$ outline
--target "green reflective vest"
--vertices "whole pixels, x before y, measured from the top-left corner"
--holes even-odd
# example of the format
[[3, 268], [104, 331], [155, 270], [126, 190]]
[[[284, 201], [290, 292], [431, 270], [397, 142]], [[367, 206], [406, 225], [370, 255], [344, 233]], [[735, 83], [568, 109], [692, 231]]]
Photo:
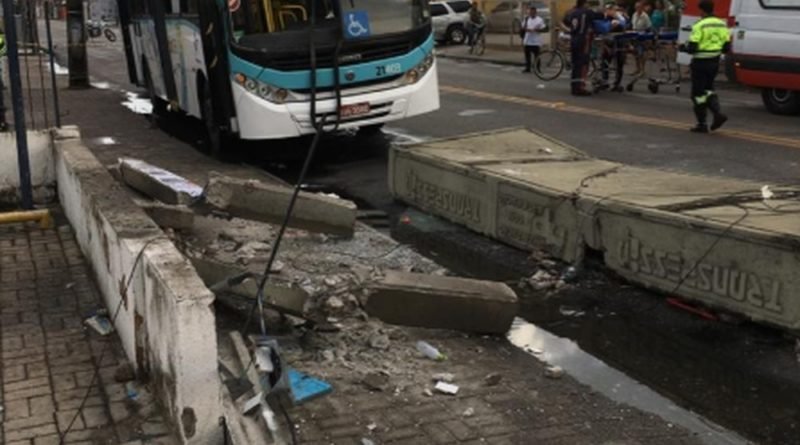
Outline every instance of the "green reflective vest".
[[716, 17], [710, 16], [700, 20], [693, 25], [690, 38], [690, 42], [697, 44], [697, 51], [694, 55], [695, 58], [712, 58], [720, 56], [726, 43], [730, 42], [730, 33], [726, 23], [722, 20]]

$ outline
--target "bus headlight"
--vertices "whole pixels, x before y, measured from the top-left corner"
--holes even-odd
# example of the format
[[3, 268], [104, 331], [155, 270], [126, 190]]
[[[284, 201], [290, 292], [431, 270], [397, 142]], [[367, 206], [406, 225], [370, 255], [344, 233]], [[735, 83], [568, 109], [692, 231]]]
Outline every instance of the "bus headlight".
[[434, 63], [435, 58], [432, 52], [429, 52], [426, 56], [419, 64], [407, 72], [403, 78], [403, 83], [408, 85], [413, 84], [419, 81], [432, 67]]
[[257, 80], [249, 78], [241, 73], [237, 73], [233, 78], [235, 82], [245, 88], [248, 93], [256, 95], [261, 98], [270, 102], [281, 104], [286, 102], [288, 100], [293, 100], [295, 97], [291, 91], [284, 89], [275, 87]]

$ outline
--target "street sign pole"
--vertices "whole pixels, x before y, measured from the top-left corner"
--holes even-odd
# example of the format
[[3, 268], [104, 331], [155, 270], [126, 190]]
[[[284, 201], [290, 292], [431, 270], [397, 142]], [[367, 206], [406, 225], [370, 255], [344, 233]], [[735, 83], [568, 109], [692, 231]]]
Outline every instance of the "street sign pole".
[[11, 100], [14, 117], [18, 156], [18, 164], [22, 202], [22, 208], [28, 210], [33, 209], [31, 177], [29, 160], [23, 96], [20, 74], [20, 64], [18, 50], [17, 31], [15, 21], [14, 0], [3, 0], [3, 11], [9, 71], [9, 79], [11, 90]]
[[55, 122], [57, 128], [61, 128], [61, 121], [57, 82], [55, 69], [54, 52], [52, 38], [50, 12], [54, 6], [51, 1], [45, 1], [45, 14], [46, 34], [48, 47], [49, 61], [51, 76], [51, 80], [54, 104]]
[[68, 15], [67, 19], [69, 84], [71, 88], [89, 88], [88, 59], [86, 45], [86, 39], [83, 0], [67, 0]]

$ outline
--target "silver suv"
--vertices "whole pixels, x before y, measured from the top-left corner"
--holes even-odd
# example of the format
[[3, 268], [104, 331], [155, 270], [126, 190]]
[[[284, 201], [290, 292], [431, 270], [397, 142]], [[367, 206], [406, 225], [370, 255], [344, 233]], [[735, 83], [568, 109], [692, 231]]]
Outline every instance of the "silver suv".
[[453, 0], [451, 1], [439, 1], [430, 3], [432, 22], [434, 33], [434, 37], [438, 42], [460, 44], [465, 42], [467, 37], [466, 24], [469, 20], [469, 12], [471, 5], [470, 0]]

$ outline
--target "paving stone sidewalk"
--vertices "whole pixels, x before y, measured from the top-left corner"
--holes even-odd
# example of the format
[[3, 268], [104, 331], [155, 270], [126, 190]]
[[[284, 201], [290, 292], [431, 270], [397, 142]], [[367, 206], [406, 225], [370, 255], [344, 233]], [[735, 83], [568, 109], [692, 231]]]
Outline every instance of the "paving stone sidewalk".
[[103, 337], [84, 325], [84, 319], [103, 306], [70, 227], [62, 224], [56, 229], [41, 230], [36, 223], [0, 225], [0, 353], [2, 357], [0, 384], [0, 420], [0, 444], [15, 445], [44, 445], [57, 444], [86, 396], [84, 407], [65, 439], [67, 444], [173, 443], [167, 435], [168, 430], [151, 397], [144, 388], [138, 387], [139, 397], [137, 401], [129, 399], [125, 384], [116, 382], [114, 375], [125, 356], [116, 334]]

